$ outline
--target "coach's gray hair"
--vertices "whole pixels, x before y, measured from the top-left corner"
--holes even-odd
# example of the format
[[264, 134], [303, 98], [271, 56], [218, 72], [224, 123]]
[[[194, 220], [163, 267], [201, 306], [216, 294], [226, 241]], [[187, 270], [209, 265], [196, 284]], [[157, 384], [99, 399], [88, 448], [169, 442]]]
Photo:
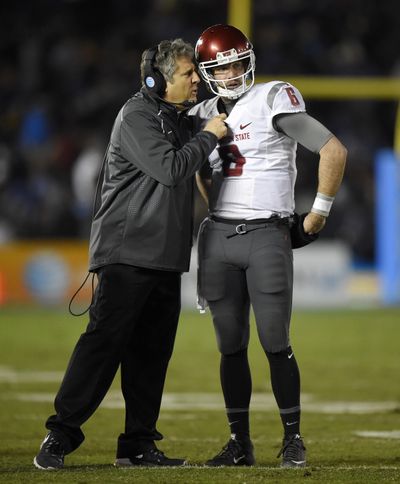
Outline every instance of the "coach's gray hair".
[[[158, 69], [163, 75], [166, 81], [172, 82], [174, 73], [175, 73], [177, 66], [177, 59], [180, 57], [188, 57], [192, 59], [194, 58], [194, 49], [192, 45], [179, 38], [172, 40], [165, 40], [159, 43], [155, 58], [154, 67]], [[141, 80], [144, 84], [144, 61], [147, 51], [147, 50], [143, 52], [140, 69], [141, 69]]]

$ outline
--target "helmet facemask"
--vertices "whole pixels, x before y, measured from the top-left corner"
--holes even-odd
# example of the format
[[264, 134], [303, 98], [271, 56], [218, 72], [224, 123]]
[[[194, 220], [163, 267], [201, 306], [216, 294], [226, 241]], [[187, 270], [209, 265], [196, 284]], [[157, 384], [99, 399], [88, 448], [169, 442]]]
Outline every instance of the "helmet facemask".
[[[255, 61], [255, 56], [252, 49], [239, 53], [234, 49], [223, 52], [218, 52], [216, 55], [216, 59], [199, 63], [199, 69], [202, 77], [207, 84], [210, 91], [219, 96], [231, 99], [237, 99], [250, 89], [254, 83]], [[214, 78], [213, 71], [216, 67], [220, 67], [238, 61], [242, 61], [245, 66], [245, 72], [237, 76], [228, 79], [220, 80]], [[241, 84], [234, 88], [229, 88], [228, 83], [237, 79], [241, 79]]]

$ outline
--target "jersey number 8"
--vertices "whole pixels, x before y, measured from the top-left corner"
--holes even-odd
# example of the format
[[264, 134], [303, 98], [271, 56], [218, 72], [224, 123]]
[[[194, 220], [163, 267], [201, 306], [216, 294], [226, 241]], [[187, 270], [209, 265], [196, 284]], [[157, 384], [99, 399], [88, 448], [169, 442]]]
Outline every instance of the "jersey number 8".
[[[218, 147], [218, 151], [219, 155], [223, 162], [223, 173], [225, 177], [241, 176], [243, 171], [243, 166], [246, 162], [246, 160], [240, 152], [237, 145], [233, 144], [229, 144]], [[232, 168], [232, 163], [234, 165]]]

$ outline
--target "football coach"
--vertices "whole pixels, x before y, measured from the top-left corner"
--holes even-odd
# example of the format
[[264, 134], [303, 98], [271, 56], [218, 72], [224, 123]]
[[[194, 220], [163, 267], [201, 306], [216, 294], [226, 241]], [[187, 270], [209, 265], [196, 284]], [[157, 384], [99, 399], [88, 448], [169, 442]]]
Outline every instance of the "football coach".
[[98, 180], [90, 238], [89, 271], [97, 274], [98, 282], [90, 309], [88, 326], [77, 342], [55, 401], [56, 414], [49, 417], [45, 425], [49, 431], [33, 461], [36, 467], [43, 470], [63, 468], [65, 455], [77, 449], [84, 439], [81, 427], [95, 411], [105, 396], [120, 365], [122, 391], [125, 402], [125, 428], [118, 438], [115, 466], [184, 466], [184, 459], [168, 458], [154, 443], [163, 438], [156, 428], [168, 363], [172, 354], [180, 310], [180, 281], [182, 272], [188, 271], [192, 241], [194, 185], [194, 174], [204, 164], [220, 138], [226, 136], [225, 115], [219, 115], [209, 121], [201, 132], [193, 136], [191, 119], [186, 111], [197, 99], [197, 91], [200, 80], [193, 61], [194, 53], [192, 46], [181, 39], [170, 40], [143, 52], [141, 67], [142, 89], [124, 104], [115, 121]]

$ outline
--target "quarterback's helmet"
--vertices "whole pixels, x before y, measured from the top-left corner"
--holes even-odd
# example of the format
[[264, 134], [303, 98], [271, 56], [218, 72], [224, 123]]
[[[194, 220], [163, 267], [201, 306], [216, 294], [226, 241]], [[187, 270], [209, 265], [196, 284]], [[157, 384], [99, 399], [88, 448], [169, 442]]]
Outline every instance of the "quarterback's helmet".
[[[206, 29], [200, 36], [195, 47], [195, 55], [199, 68], [201, 76], [208, 85], [209, 89], [215, 94], [232, 99], [236, 99], [249, 90], [254, 85], [255, 57], [252, 45], [246, 36], [238, 29], [229, 25], [217, 24]], [[224, 80], [216, 80], [213, 75], [213, 68], [230, 63], [243, 60], [244, 64], [245, 72], [239, 76]], [[237, 79], [241, 79], [241, 85], [229, 90], [227, 83]]]

